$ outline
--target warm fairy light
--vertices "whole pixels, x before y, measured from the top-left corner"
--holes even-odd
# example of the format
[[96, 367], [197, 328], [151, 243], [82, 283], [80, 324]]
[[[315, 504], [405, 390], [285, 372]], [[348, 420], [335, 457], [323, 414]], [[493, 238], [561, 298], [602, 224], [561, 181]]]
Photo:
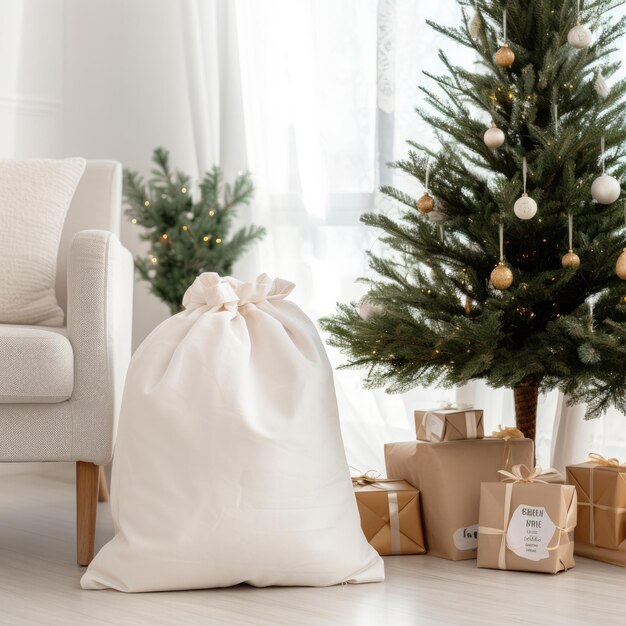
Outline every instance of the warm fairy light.
[[144, 206], [148, 207], [149, 205], [150, 207], [150, 202], [147, 200], [144, 201]]
[[181, 190], [181, 191], [183, 194], [187, 193], [187, 189], [186, 187], [182, 187]]
[[137, 224], [137, 220], [136, 218], [132, 218], [131, 221], [132, 224]]
[[203, 238], [204, 243], [205, 242], [208, 242], [210, 238], [209, 236], [205, 235]]
[[164, 234], [163, 233], [161, 237], [163, 240], [167, 240], [168, 239], [168, 235], [165, 233]]
[[208, 216], [212, 216], [211, 217], [215, 215], [215, 211], [214, 210], [210, 210], [208, 214], [210, 215]]
[[150, 259], [153, 264], [156, 264], [158, 260], [157, 257], [153, 256], [152, 255], [151, 259]]
[[187, 231], [188, 230], [188, 226], [187, 225], [183, 225], [182, 228], [183, 231]]
[[216, 244], [220, 244], [222, 243], [222, 239], [220, 238], [218, 238], [214, 241], [216, 241]]

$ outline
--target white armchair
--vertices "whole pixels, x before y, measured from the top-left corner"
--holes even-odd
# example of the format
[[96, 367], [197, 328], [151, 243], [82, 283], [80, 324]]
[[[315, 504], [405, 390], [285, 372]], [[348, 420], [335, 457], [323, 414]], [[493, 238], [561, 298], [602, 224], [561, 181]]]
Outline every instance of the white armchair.
[[77, 557], [79, 565], [87, 565], [93, 557], [99, 476], [99, 467], [111, 461], [124, 380], [131, 352], [133, 273], [132, 257], [118, 239], [121, 214], [121, 164], [110, 161], [90, 161], [87, 165], [68, 212], [59, 249], [56, 288], [58, 303], [66, 312], [66, 327], [23, 326], [0, 324], [0, 462], [57, 461], [76, 461], [77, 507]]

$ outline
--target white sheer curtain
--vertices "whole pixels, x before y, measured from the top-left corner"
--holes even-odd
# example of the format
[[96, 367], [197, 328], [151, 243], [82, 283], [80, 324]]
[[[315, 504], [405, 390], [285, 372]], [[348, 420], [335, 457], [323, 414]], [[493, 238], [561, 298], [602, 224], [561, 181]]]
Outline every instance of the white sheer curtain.
[[[220, 113], [221, 155], [232, 142], [228, 160], [252, 171], [258, 188], [255, 203], [243, 217], [266, 225], [270, 234], [237, 269], [238, 276], [248, 279], [261, 270], [293, 280], [299, 286], [293, 296], [313, 319], [334, 312], [336, 302], [359, 299], [365, 289], [354, 280], [369, 273], [365, 253], [377, 243], [377, 234], [358, 223], [364, 210], [395, 210], [375, 191], [382, 181], [417, 193], [415, 182], [386, 167], [386, 162], [406, 155], [406, 138], [435, 145], [434, 132], [413, 113], [421, 98], [418, 87], [429, 83], [421, 71], [443, 71], [437, 49], [444, 48], [451, 61], [471, 68], [473, 57], [425, 25], [425, 19], [456, 25], [462, 16], [455, 0], [428, 3], [417, 0], [240, 0], [229, 2], [216, 1], [218, 28], [208, 25], [209, 15], [189, 14], [187, 18], [204, 26], [203, 34], [229, 35], [218, 47], [220, 72]], [[383, 442], [414, 438], [412, 411], [450, 400], [469, 401], [486, 411], [487, 430], [514, 422], [512, 392], [490, 389], [478, 382], [458, 390], [418, 389], [398, 397], [362, 389], [362, 371], [338, 371], [336, 377], [344, 439], [350, 463], [360, 468], [384, 470]], [[540, 399], [537, 461], [544, 466], [582, 459], [590, 449], [626, 457], [626, 420], [614, 413], [590, 424], [583, 423], [581, 408], [568, 409], [557, 392]], [[189, 54], [198, 54], [204, 47], [191, 37]], [[189, 92], [205, 99], [202, 89], [192, 81]], [[329, 351], [334, 367], [343, 362], [342, 355]]]

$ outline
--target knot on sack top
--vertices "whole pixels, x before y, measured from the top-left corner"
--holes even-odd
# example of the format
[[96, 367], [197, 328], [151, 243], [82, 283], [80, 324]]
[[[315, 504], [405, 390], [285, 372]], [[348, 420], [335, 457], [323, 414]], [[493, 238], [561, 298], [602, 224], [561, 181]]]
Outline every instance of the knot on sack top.
[[193, 283], [187, 290], [183, 298], [183, 306], [188, 310], [208, 306], [216, 310], [228, 310], [235, 311], [242, 306], [267, 300], [284, 299], [295, 287], [294, 283], [278, 278], [273, 280], [266, 274], [260, 274], [254, 282], [243, 282], [231, 277], [220, 277], [216, 272], [205, 272], [197, 277]]

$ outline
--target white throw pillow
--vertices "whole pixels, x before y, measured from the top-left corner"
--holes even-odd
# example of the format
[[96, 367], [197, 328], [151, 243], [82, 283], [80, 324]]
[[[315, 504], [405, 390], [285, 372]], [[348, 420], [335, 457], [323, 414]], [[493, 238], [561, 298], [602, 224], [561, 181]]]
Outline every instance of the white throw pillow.
[[71, 158], [62, 160], [42, 159], [12, 160], [0, 160], [0, 323], [57, 326], [63, 325], [64, 315], [56, 300], [55, 285], [58, 248], [67, 211], [86, 164], [83, 158]]
[[246, 582], [254, 586], [286, 585], [318, 586], [379, 581], [385, 577], [382, 559], [367, 542], [363, 534], [341, 438], [332, 370], [315, 326], [295, 304], [285, 299], [294, 284], [262, 275], [252, 284], [206, 272], [196, 280], [183, 299], [186, 310], [166, 320], [150, 334], [133, 356], [126, 381], [113, 468], [111, 504], [116, 535], [97, 555], [80, 582], [84, 589], [110, 588], [130, 592], [222, 587]]

